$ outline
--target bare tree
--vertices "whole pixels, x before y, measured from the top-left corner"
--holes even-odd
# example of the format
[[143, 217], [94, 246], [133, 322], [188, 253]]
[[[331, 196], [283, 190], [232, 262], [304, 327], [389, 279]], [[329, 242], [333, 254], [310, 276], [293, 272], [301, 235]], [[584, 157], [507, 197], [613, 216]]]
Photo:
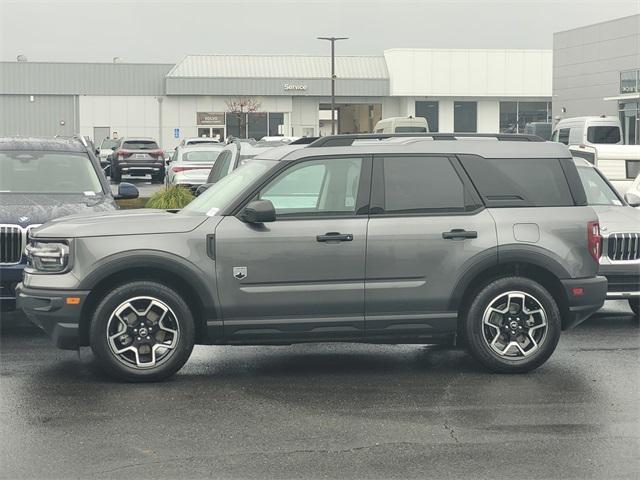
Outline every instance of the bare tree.
[[242, 96], [228, 98], [225, 102], [227, 109], [227, 113], [234, 114], [237, 116], [239, 127], [241, 133], [247, 131], [248, 113], [258, 112], [262, 104], [257, 100], [255, 98]]

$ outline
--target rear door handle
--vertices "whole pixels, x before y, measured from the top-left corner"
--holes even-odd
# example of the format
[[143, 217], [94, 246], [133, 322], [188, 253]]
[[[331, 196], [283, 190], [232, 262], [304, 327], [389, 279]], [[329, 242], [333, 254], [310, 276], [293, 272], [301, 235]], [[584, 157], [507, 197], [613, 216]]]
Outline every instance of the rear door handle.
[[462, 229], [453, 229], [448, 232], [443, 232], [442, 235], [443, 239], [460, 239], [477, 238], [477, 231], [469, 231]]
[[338, 232], [329, 232], [323, 235], [316, 235], [316, 241], [321, 242], [340, 241], [338, 242], [347, 241], [353, 241], [353, 234], [342, 234]]

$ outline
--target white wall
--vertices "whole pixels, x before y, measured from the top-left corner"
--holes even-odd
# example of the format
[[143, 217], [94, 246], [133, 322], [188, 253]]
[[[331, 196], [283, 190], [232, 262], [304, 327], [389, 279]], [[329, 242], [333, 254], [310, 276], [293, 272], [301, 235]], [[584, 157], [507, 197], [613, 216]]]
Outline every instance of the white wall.
[[118, 132], [118, 136], [145, 136], [157, 138], [159, 131], [159, 105], [156, 97], [150, 96], [79, 96], [79, 108], [80, 134], [89, 136], [93, 138], [93, 127], [110, 127], [111, 133]]
[[498, 96], [538, 97], [550, 97], [552, 93], [552, 50], [462, 49], [391, 49], [384, 52], [390, 76], [391, 96], [458, 96], [475, 97]]

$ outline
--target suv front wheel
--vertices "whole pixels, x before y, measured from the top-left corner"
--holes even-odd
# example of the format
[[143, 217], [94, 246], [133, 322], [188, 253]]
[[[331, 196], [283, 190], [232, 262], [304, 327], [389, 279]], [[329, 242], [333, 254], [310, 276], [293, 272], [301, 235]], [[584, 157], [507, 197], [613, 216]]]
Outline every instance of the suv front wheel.
[[181, 368], [190, 356], [194, 344], [195, 330], [193, 317], [189, 308], [179, 294], [165, 285], [148, 281], [136, 281], [119, 286], [106, 295], [93, 314], [90, 331], [90, 345], [100, 365], [108, 374], [126, 381], [159, 381], [171, 376]]
[[481, 289], [469, 307], [465, 321], [464, 330], [468, 348], [471, 354], [486, 367], [494, 371], [504, 373], [517, 373], [530, 371], [542, 365], [554, 351], [559, 340], [561, 328], [561, 318], [557, 304], [552, 295], [540, 284], [528, 278], [513, 276], [495, 280]]

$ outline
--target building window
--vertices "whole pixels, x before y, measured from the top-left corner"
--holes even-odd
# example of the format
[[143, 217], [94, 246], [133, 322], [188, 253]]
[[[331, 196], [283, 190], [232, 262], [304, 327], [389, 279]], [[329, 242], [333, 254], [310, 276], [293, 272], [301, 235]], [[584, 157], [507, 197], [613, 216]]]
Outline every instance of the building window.
[[284, 113], [269, 113], [268, 120], [268, 136], [275, 136], [282, 135], [286, 132], [283, 131], [284, 125]]
[[227, 137], [231, 136], [237, 138], [246, 138], [247, 114], [245, 113], [226, 113], [225, 117], [226, 119], [226, 133]]
[[475, 133], [477, 130], [477, 102], [454, 102], [454, 132], [459, 133]]
[[267, 135], [268, 121], [266, 112], [254, 112], [248, 114], [248, 138], [252, 138], [256, 140], [259, 140], [266, 135]]
[[619, 115], [622, 126], [624, 142], [625, 144], [634, 145], [640, 144], [640, 102], [620, 102], [619, 107]]
[[628, 94], [637, 93], [639, 90], [638, 86], [639, 80], [640, 70], [632, 70], [628, 71], [624, 71], [620, 72], [620, 94]]
[[427, 120], [428, 126], [430, 132], [439, 132], [439, 125], [438, 121], [439, 113], [439, 102], [435, 101], [415, 101], [415, 117], [422, 117]]
[[500, 103], [500, 133], [524, 133], [527, 124], [537, 122], [547, 123], [551, 121], [551, 102], [522, 102], [506, 101]]
[[518, 119], [517, 102], [500, 102], [500, 133], [516, 133], [518, 129]]

